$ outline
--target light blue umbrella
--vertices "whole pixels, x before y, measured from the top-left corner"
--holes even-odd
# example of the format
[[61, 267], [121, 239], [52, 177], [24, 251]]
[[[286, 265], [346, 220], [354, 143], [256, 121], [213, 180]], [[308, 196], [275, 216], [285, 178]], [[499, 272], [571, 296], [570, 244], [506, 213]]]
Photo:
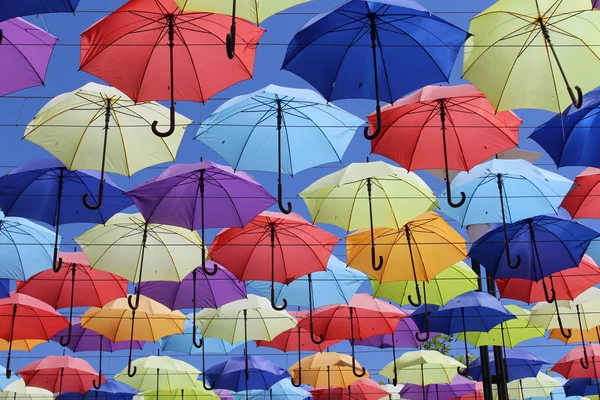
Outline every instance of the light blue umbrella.
[[[326, 271], [317, 272], [299, 278], [288, 285], [275, 282], [276, 304], [285, 297], [290, 305], [313, 308], [334, 304], [348, 303], [350, 299], [369, 278], [361, 272], [351, 268], [346, 268], [346, 265], [333, 255], [328, 262]], [[271, 281], [247, 281], [247, 287], [255, 290], [265, 297], [270, 295]]]
[[216, 110], [200, 127], [196, 139], [205, 144], [219, 154], [235, 169], [274, 172], [278, 172], [278, 183], [279, 205], [282, 212], [287, 213], [291, 212], [291, 203], [285, 208], [282, 201], [281, 173], [292, 175], [315, 166], [331, 162], [340, 162], [357, 128], [364, 124], [363, 120], [329, 103], [317, 93], [311, 90], [287, 88], [271, 85], [265, 88], [250, 94], [232, 98]]
[[233, 400], [246, 400], [244, 399], [253, 400], [303, 400], [311, 397], [311, 393], [302, 388], [298, 388], [293, 386], [290, 379], [285, 379], [278, 382], [269, 389], [267, 390], [249, 390], [248, 393], [235, 392], [231, 393]]
[[[42, 226], [23, 218], [6, 217], [0, 211], [0, 279], [26, 280], [36, 274], [53, 266], [53, 254], [55, 238], [55, 233]], [[61, 239], [59, 236], [58, 240], [59, 244]]]
[[0, 366], [0, 390], [4, 390], [6, 386], [18, 379], [16, 375], [14, 375], [10, 378], [6, 378], [6, 369], [2, 366]]

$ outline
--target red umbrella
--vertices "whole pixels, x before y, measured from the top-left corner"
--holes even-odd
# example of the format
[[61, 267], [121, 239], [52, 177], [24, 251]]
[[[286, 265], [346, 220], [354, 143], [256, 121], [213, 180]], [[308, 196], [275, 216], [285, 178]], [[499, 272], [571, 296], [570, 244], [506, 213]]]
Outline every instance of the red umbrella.
[[355, 382], [345, 388], [333, 387], [320, 387], [309, 391], [313, 396], [314, 400], [378, 400], [389, 396], [389, 393], [385, 390], [375, 381], [369, 378], [365, 378]]
[[[350, 340], [352, 352], [353, 365], [355, 364], [354, 349], [354, 343], [356, 339], [362, 340], [374, 336], [393, 333], [401, 319], [408, 315], [398, 308], [379, 299], [374, 299], [370, 294], [362, 293], [353, 296], [348, 305], [342, 304], [319, 307], [313, 311], [312, 318], [308, 316], [298, 320], [298, 326], [318, 336], [322, 340]], [[366, 371], [363, 367], [362, 374], [352, 370], [357, 377], [364, 376]]]
[[[476, 165], [495, 155], [518, 145], [518, 131], [522, 121], [513, 113], [509, 111], [497, 113], [484, 95], [471, 85], [460, 85], [456, 86], [428, 86], [383, 108], [381, 112], [381, 133], [371, 144], [373, 153], [383, 155], [397, 162], [408, 170], [431, 169], [444, 168], [446, 173], [447, 199], [451, 206], [460, 207], [467, 198], [463, 192], [461, 202], [454, 204], [451, 200], [450, 181], [447, 170], [468, 171]], [[376, 114], [370, 114], [369, 119], [370, 128], [374, 130], [377, 124]]]
[[30, 296], [12, 292], [8, 298], [0, 299], [0, 338], [9, 342], [6, 370], [6, 375], [8, 379], [12, 375], [10, 364], [13, 340], [34, 339], [50, 340], [52, 336], [69, 326], [68, 320], [49, 305], [41, 301]]
[[223, 38], [229, 31], [231, 17], [209, 13], [182, 13], [173, 0], [131, 0], [86, 30], [82, 35], [80, 65], [81, 69], [102, 79], [121, 90], [135, 101], [171, 100], [171, 126], [167, 132], [158, 132], [156, 120], [152, 125], [153, 133], [165, 138], [175, 131], [175, 100], [205, 101], [222, 90], [234, 84], [251, 78], [254, 64], [256, 45], [265, 31], [242, 19], [237, 20], [237, 48], [235, 58], [231, 61], [222, 49]]
[[128, 280], [114, 274], [98, 270], [91, 269], [84, 252], [63, 253], [59, 255], [63, 266], [57, 274], [52, 270], [43, 271], [35, 275], [28, 280], [17, 284], [17, 292], [29, 295], [38, 299], [57, 309], [70, 308], [68, 334], [60, 340], [61, 345], [68, 346], [71, 340], [73, 307], [102, 307], [111, 301], [121, 297], [127, 297]]
[[596, 168], [588, 168], [575, 178], [573, 188], [564, 199], [561, 206], [569, 212], [572, 218], [600, 218], [600, 169]]
[[[600, 270], [596, 264], [590, 256], [585, 255], [580, 263], [578, 267], [564, 270], [544, 278], [546, 280], [551, 280], [553, 284], [552, 287], [555, 292], [556, 300], [572, 300], [588, 289], [600, 283]], [[505, 279], [497, 279], [496, 281], [502, 298], [508, 298], [523, 301], [530, 304], [534, 303], [547, 301], [542, 281], [536, 282], [524, 279], [516, 278], [507, 278]]]
[[[334, 246], [338, 242], [339, 238], [313, 225], [297, 214], [293, 213], [288, 215], [274, 212], [263, 212], [242, 228], [231, 228], [221, 231], [215, 238], [210, 249], [210, 255], [215, 262], [223, 265], [239, 279], [243, 281], [250, 280], [258, 280], [276, 282], [287, 284], [302, 276], [318, 271], [325, 271]], [[287, 306], [287, 300], [283, 300], [284, 304], [281, 308], [275, 305], [275, 291], [273, 283], [271, 289], [271, 302], [274, 309], [283, 311]]]
[[[98, 375], [97, 371], [85, 360], [68, 356], [48, 356], [43, 359], [29, 364], [17, 372], [25, 382], [27, 386], [39, 387], [58, 394], [66, 392], [75, 393], [84, 393], [93, 388], [93, 381]], [[106, 382], [106, 378], [102, 377], [102, 382]]]
[[[566, 379], [579, 378], [600, 378], [600, 344], [590, 344], [584, 352], [584, 346], [579, 346], [574, 348], [557, 362], [550, 370], [563, 375]], [[591, 361], [587, 365], [584, 360], [591, 356]], [[584, 364], [588, 366], [584, 369]]]

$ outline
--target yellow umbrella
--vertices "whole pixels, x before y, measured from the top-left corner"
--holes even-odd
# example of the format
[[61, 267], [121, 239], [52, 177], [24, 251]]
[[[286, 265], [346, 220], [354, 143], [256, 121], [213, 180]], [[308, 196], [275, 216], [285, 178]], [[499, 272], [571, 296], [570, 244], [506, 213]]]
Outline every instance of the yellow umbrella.
[[[600, 85], [600, 50], [597, 45], [600, 41], [600, 12], [591, 12], [590, 0], [570, 0], [566, 1], [546, 0], [525, 1], [521, 0], [500, 0], [472, 19], [469, 30], [472, 35], [465, 44], [463, 76], [483, 92], [498, 111], [520, 108], [538, 108], [560, 113], [572, 102], [577, 108], [581, 107], [582, 94]], [[570, 80], [576, 82], [575, 91], [571, 86]]]
[[567, 338], [562, 333], [560, 329], [551, 329], [550, 332], [549, 338], [554, 339], [560, 340], [567, 344], [570, 344], [586, 342], [596, 342], [600, 343], [600, 325], [587, 330], [571, 329], [571, 336]]
[[124, 383], [140, 391], [148, 390], [157, 391], [165, 390], [170, 391], [180, 389], [192, 389], [196, 387], [199, 382], [197, 380], [201, 372], [193, 366], [185, 362], [166, 356], [151, 356], [135, 360], [132, 364], [137, 373], [133, 377], [129, 373], [129, 368], [125, 369], [115, 376], [115, 379]]
[[7, 385], [0, 393], [0, 400], [54, 400], [54, 395], [51, 391], [41, 388], [30, 386], [26, 386], [25, 382], [22, 378], [14, 381]]
[[[476, 347], [487, 346], [500, 346], [513, 348], [518, 344], [527, 340], [545, 336], [545, 331], [544, 327], [528, 326], [530, 313], [529, 311], [515, 305], [507, 305], [506, 308], [518, 318], [509, 320], [493, 328], [488, 332], [466, 332], [466, 340]], [[465, 340], [465, 334], [461, 333], [457, 336], [457, 340]]]
[[158, 390], [146, 391], [142, 393], [145, 400], [220, 400], [220, 397], [213, 392], [205, 389], [199, 381], [195, 381], [195, 385], [191, 388], [183, 388], [168, 390], [164, 390], [162, 389]]
[[374, 270], [381, 268], [383, 261], [381, 255], [377, 264], [373, 231], [373, 227], [386, 227], [400, 229], [409, 221], [427, 211], [438, 208], [436, 197], [424, 181], [415, 174], [404, 169], [382, 162], [354, 163], [343, 169], [318, 180], [305, 189], [300, 195], [304, 200], [311, 214], [314, 223], [326, 223], [341, 227], [348, 232], [369, 227], [370, 236], [371, 266]]
[[137, 104], [115, 88], [93, 83], [89, 83], [75, 91], [62, 94], [46, 104], [28, 125], [24, 135], [25, 139], [37, 144], [52, 154], [72, 170], [101, 170], [99, 191], [96, 205], [89, 205], [85, 195], [84, 202], [90, 209], [99, 209], [102, 203], [105, 171], [130, 176], [140, 170], [156, 164], [175, 161], [175, 157], [187, 125], [193, 121], [176, 113], [177, 128], [172, 136], [165, 138], [148, 135], [152, 121], [157, 121], [159, 127], [170, 125], [170, 110], [155, 102], [145, 102]]
[[179, 311], [172, 311], [164, 305], [144, 296], [139, 296], [139, 307], [134, 310], [130, 309], [129, 298], [119, 298], [107, 304], [101, 308], [91, 307], [82, 315], [81, 326], [96, 332], [114, 342], [130, 340], [128, 372], [129, 377], [135, 376], [136, 370], [131, 368], [133, 341], [137, 340], [154, 342], [166, 336], [184, 333], [184, 323], [187, 317]]
[[[141, 214], [124, 214], [120, 213], [112, 217], [103, 225], [98, 225], [74, 239], [80, 244], [88, 259], [92, 268], [116, 274], [139, 284], [144, 281], [181, 281], [199, 265], [203, 251], [203, 244], [197, 232], [178, 227], [161, 224], [153, 224], [146, 222]], [[137, 290], [135, 303], [132, 302], [133, 295], [128, 296], [131, 309], [136, 309], [139, 304], [140, 291]]]
[[[49, 342], [46, 340], [40, 340], [27, 339], [23, 340], [12, 340], [12, 350], [31, 352], [33, 348], [41, 344]], [[0, 351], [9, 351], [10, 342], [4, 339], [0, 339]]]
[[[291, 366], [288, 370], [291, 374], [294, 385], [306, 384], [315, 387], [340, 387], [344, 388], [359, 380], [370, 376], [368, 372], [365, 376], [359, 377], [355, 376], [352, 357], [348, 355], [335, 352], [328, 352], [324, 353], [318, 353], [302, 359]], [[358, 371], [362, 369], [361, 365], [356, 362]]]
[[526, 378], [515, 380], [509, 383], [508, 384], [508, 392], [509, 398], [517, 400], [524, 400], [536, 397], [539, 398], [547, 398], [551, 396], [551, 392], [562, 386], [559, 381], [541, 372], [539, 372], [536, 377]]
[[446, 383], [450, 383], [457, 374], [459, 369], [464, 369], [466, 366], [450, 357], [444, 355], [434, 350], [418, 350], [407, 352], [383, 368], [380, 372], [380, 374], [390, 379], [394, 379], [394, 363], [401, 382], [423, 386], [431, 384]]
[[400, 229], [376, 228], [373, 233], [375, 243], [382, 251], [384, 262], [379, 270], [372, 270], [371, 265], [371, 233], [367, 230], [361, 230], [346, 237], [346, 249], [348, 265], [365, 273], [380, 282], [408, 281], [414, 279], [417, 301], [413, 300], [412, 296], [408, 296], [409, 302], [416, 307], [422, 304], [419, 280], [428, 282], [455, 263], [467, 257], [466, 240], [437, 214], [433, 212], [427, 212], [409, 222]]
[[[459, 261], [436, 276], [428, 282], [423, 282], [419, 281], [418, 284], [422, 292], [427, 294], [427, 300], [428, 304], [442, 305], [451, 299], [461, 294], [478, 289], [478, 277], [468, 265], [462, 261]], [[409, 304], [408, 296], [417, 297], [415, 286], [408, 281], [378, 282], [377, 280], [371, 279], [374, 297], [389, 299], [400, 305], [405, 305]]]

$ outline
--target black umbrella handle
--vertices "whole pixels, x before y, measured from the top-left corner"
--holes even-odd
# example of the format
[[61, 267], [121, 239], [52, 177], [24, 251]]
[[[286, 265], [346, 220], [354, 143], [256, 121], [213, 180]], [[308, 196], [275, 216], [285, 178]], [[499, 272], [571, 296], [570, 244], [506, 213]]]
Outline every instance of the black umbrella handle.
[[58, 273], [62, 266], [62, 258], [58, 258], [59, 246], [59, 236], [61, 208], [62, 204], [62, 199], [64, 180], [64, 172], [66, 168], [59, 168], [58, 188], [57, 193], [57, 201], [56, 208], [54, 226], [55, 224], [55, 237], [53, 253], [53, 257], [52, 268], [54, 272]]
[[282, 299], [284, 305], [280, 306], [276, 306], [275, 281], [275, 239], [276, 235], [274, 223], [270, 223], [270, 235], [271, 257], [271, 287], [270, 300], [272, 308], [277, 311], [282, 311], [286, 309], [288, 304], [287, 299]]
[[145, 252], [148, 233], [148, 225], [147, 221], [144, 225], [143, 238], [142, 236], [141, 249], [140, 261], [139, 272], [138, 283], [137, 287], [135, 291], [135, 304], [133, 301], [133, 295], [128, 295], [128, 304], [131, 310], [136, 311], [139, 307], [140, 298], [141, 292], [141, 287], [143, 272], [144, 258]]
[[373, 217], [372, 194], [372, 179], [369, 177], [366, 182], [368, 198], [369, 212], [370, 224], [371, 246], [371, 259], [372, 269], [375, 271], [379, 271], [383, 268], [384, 262], [384, 258], [380, 255], [377, 263], [376, 246], [375, 247], [374, 229]]
[[443, 145], [444, 158], [445, 166], [446, 188], [447, 202], [451, 208], [459, 208], [465, 203], [466, 199], [466, 194], [463, 192], [460, 193], [461, 198], [458, 203], [454, 203], [452, 199], [451, 187], [449, 173], [449, 166], [447, 150], [446, 125], [446, 107], [444, 103], [445, 99], [440, 99], [440, 114]]
[[192, 321], [193, 324], [192, 329], [192, 343], [194, 347], [198, 349], [202, 347], [204, 341], [201, 337], [198, 342], [197, 337], [196, 314], [196, 291], [197, 273], [197, 269], [194, 269], [192, 273], [193, 288], [192, 299], [193, 306]]
[[10, 379], [12, 375], [12, 371], [10, 368], [11, 359], [12, 351], [12, 347], [13, 341], [14, 331], [17, 309], [17, 304], [13, 304], [13, 310], [11, 320], [11, 326], [9, 336], [9, 346], [7, 358], [6, 370], [5, 374], [7, 379]]
[[172, 14], [167, 14], [168, 22], [168, 30], [170, 71], [170, 124], [169, 129], [165, 132], [161, 132], [157, 129], [159, 121], [154, 120], [151, 127], [153, 134], [159, 137], [164, 138], [171, 136], [175, 130], [176, 119], [175, 106], [174, 72], [174, 39], [175, 35], [174, 28], [174, 20], [175, 16]]
[[112, 98], [108, 98], [104, 100], [106, 101], [105, 115], [104, 136], [102, 158], [101, 171], [97, 198], [97, 202], [94, 206], [88, 202], [89, 193], [85, 193], [83, 196], [83, 203], [86, 208], [90, 210], [97, 210], [101, 208], [103, 201], [104, 183], [107, 150], [108, 134], [110, 126], [110, 122], [112, 103]]
[[66, 341], [64, 337], [61, 337], [60, 342], [61, 346], [66, 347], [69, 345], [72, 339], [72, 320], [73, 316], [74, 298], [75, 284], [77, 264], [72, 264], [71, 267], [72, 268], [71, 275], [71, 290], [70, 303], [69, 318], [69, 322], [68, 331]]
[[377, 25], [375, 20], [376, 14], [374, 13], [369, 14], [370, 26], [370, 33], [372, 53], [374, 78], [376, 109], [376, 115], [377, 125], [373, 133], [369, 135], [369, 127], [365, 127], [363, 134], [366, 139], [371, 141], [377, 138], [380, 134], [382, 129], [381, 124], [381, 116], [380, 95], [379, 86], [378, 65], [377, 54], [378, 40]]
[[396, 331], [392, 332], [392, 346], [393, 366], [393, 378], [392, 382], [394, 386], [396, 386], [398, 382], [398, 372], [396, 362], [395, 340], [395, 332]]
[[[206, 380], [206, 376], [204, 372], [202, 374], [202, 383], [205, 390], [210, 391], [214, 389], [214, 387], [209, 384]], [[202, 370], [205, 371], [205, 346], [203, 346], [202, 349]]]
[[286, 215], [291, 213], [292, 209], [292, 204], [289, 202], [287, 202], [287, 206], [288, 207], [284, 206], [283, 197], [282, 174], [282, 140], [281, 140], [283, 125], [283, 113], [282, 102], [280, 98], [276, 99], [277, 109], [277, 122], [278, 144], [278, 205], [281, 212]]
[[417, 276], [413, 253], [411, 243], [411, 233], [408, 224], [404, 225], [405, 234], [409, 251], [415, 286], [416, 293], [417, 297], [417, 302], [413, 301], [412, 296], [413, 295], [409, 295], [408, 298], [409, 303], [415, 307], [418, 307], [422, 305], [422, 301], [419, 284]]
[[357, 371], [357, 369], [355, 354], [355, 346], [354, 341], [355, 343], [354, 328], [354, 319], [353, 315], [354, 307], [349, 308], [351, 339], [350, 343], [351, 345], [352, 371], [355, 377], [361, 378], [366, 375], [366, 370], [363, 366], [362, 369]]
[[135, 314], [135, 310], [132, 310], [131, 325], [131, 329], [130, 344], [129, 349], [128, 364], [127, 375], [131, 378], [135, 376], [137, 371], [137, 367], [135, 366], [134, 365], [132, 370], [132, 354], [133, 346], [134, 334]]
[[[297, 328], [298, 340], [298, 376], [297, 383], [292, 379], [291, 378], [291, 382], [294, 387], [301, 387], [302, 383], [302, 377], [301, 356], [301, 328], [299, 327]], [[311, 293], [309, 293], [309, 296], [311, 296]], [[298, 306], [298, 310], [299, 312], [299, 308]], [[310, 273], [309, 276], [310, 278]]]
[[[103, 343], [103, 339], [104, 339], [102, 335], [100, 335], [99, 352], [99, 360], [98, 377], [98, 381], [96, 382], [95, 378], [92, 383], [94, 388], [97, 390], [101, 388], [102, 382], [102, 359]], [[97, 392], [96, 395], [97, 397]]]
[[313, 314], [313, 296], [312, 279], [312, 275], [308, 273], [309, 300], [309, 324], [310, 336], [311, 340], [314, 344], [319, 345], [324, 342], [324, 335], [321, 334], [317, 335], [314, 333]]
[[504, 206], [504, 191], [502, 181], [502, 174], [498, 173], [497, 176], [497, 183], [498, 187], [501, 206], [501, 210], [503, 225], [504, 241], [506, 257], [507, 264], [510, 269], [516, 269], [520, 266], [521, 262], [521, 256], [517, 254], [517, 259], [515, 264], [513, 264], [510, 254], [510, 247], [508, 238], [508, 234], [506, 226], [506, 216]]
[[464, 308], [461, 308], [461, 313], [463, 330], [464, 340], [465, 358], [465, 362], [466, 368], [462, 369], [458, 366], [457, 369], [458, 374], [466, 378], [467, 377], [469, 376], [469, 372], [470, 362], [469, 358], [468, 347], [466, 337], [467, 334], [465, 317], [464, 310]]
[[572, 337], [572, 330], [570, 329], [565, 329], [562, 322], [562, 318], [561, 318], [559, 309], [558, 304], [558, 302], [554, 301], [557, 318], [557, 319], [561, 333], [562, 334], [564, 338], [568, 339]]
[[427, 342], [430, 338], [431, 334], [430, 329], [430, 324], [428, 312], [427, 307], [427, 300], [425, 286], [424, 287], [424, 305], [425, 327], [425, 331], [424, 333], [420, 332], [421, 331], [415, 333], [415, 337], [418, 341], [422, 343]]
[[235, 58], [236, 31], [236, 0], [232, 0], [232, 20], [230, 30], [226, 37], [226, 45], [227, 55], [229, 59]]
[[579, 305], [576, 305], [576, 309], [581, 337], [582, 344], [583, 348], [584, 358], [579, 360], [582, 367], [583, 368], [588, 370], [590, 365], [584, 336], [580, 309], [579, 310]]

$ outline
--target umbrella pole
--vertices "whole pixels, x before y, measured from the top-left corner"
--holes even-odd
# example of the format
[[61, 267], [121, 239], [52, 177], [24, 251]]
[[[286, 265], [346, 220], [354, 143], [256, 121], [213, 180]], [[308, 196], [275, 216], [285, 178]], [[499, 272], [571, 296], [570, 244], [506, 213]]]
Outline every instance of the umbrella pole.
[[394, 377], [392, 381], [394, 387], [395, 386], [396, 386], [398, 382], [398, 373], [396, 364], [395, 359], [396, 361], [395, 341], [395, 330], [392, 334], [392, 345], [393, 365], [393, 371]]
[[592, 362], [594, 369], [594, 375], [596, 378], [595, 377], [596, 386], [598, 390], [598, 393], [600, 393], [600, 385], [598, 376], [599, 377], [596, 364], [595, 361], [595, 357], [596, 356], [592, 355]]
[[174, 67], [174, 47], [175, 27], [174, 14], [169, 14], [165, 16], [168, 20], [168, 30], [170, 71], [170, 124], [169, 129], [165, 132], [160, 132], [157, 128], [159, 122], [156, 120], [152, 122], [151, 128], [154, 135], [163, 138], [171, 136], [175, 130], [175, 110]]
[[465, 316], [464, 309], [465, 308], [461, 308], [461, 313], [463, 332], [464, 338], [465, 358], [465, 362], [466, 368], [462, 369], [459, 367], [457, 367], [458, 374], [464, 377], [468, 377], [470, 360], [469, 359], [468, 346], [466, 338], [467, 333]]
[[541, 15], [536, 21], [540, 26], [543, 36], [547, 45], [550, 49], [561, 74], [567, 89], [573, 105], [575, 108], [580, 109], [582, 105], [583, 101], [583, 94], [582, 90], [579, 86], [575, 86], [575, 90], [577, 93], [577, 98], [574, 92], [569, 83], [565, 72], [560, 62], [555, 50], [552, 42], [545, 21]]
[[355, 351], [355, 347], [354, 340], [355, 342], [354, 329], [354, 318], [353, 314], [354, 310], [354, 307], [349, 307], [350, 319], [351, 342], [350, 340], [351, 348], [351, 352], [353, 373], [356, 377], [361, 378], [366, 375], [366, 370], [363, 366], [361, 371], [357, 373], [356, 364]]
[[83, 203], [86, 208], [92, 210], [97, 210], [101, 207], [103, 200], [104, 182], [106, 159], [108, 136], [110, 122], [112, 103], [111, 104], [112, 98], [105, 98], [106, 105], [105, 112], [104, 139], [103, 146], [102, 161], [100, 179], [97, 198], [97, 205], [90, 205], [88, 202], [89, 193], [85, 193], [83, 196]]
[[572, 333], [571, 329], [565, 329], [562, 323], [562, 319], [560, 317], [560, 311], [558, 306], [558, 302], [554, 301], [555, 307], [555, 309], [559, 326], [562, 335], [567, 339], [571, 337]]
[[580, 359], [580, 363], [582, 367], [583, 368], [587, 370], [588, 368], [589, 370], [589, 360], [587, 352], [586, 346], [583, 329], [582, 325], [581, 314], [579, 307], [579, 305], [576, 305], [576, 309], [578, 320], [581, 337], [582, 345], [583, 347], [584, 359]]
[[367, 187], [368, 197], [369, 211], [370, 223], [371, 245], [371, 258], [372, 266], [373, 270], [378, 271], [382, 269], [384, 262], [384, 258], [381, 256], [379, 256], [379, 264], [376, 263], [376, 251], [374, 233], [373, 219], [372, 198], [372, 183], [371, 178], [367, 178]]
[[[202, 383], [205, 390], [210, 391], [214, 389], [215, 388], [209, 385], [211, 384], [207, 384], [206, 379], [206, 377], [204, 373], [202, 373]], [[202, 371], [206, 370], [205, 369], [205, 346], [202, 346]]]
[[[542, 277], [542, 284], [544, 291], [545, 298], [548, 303], [553, 303], [556, 299], [556, 295], [554, 285], [550, 274], [551, 288], [551, 295], [549, 295], [547, 286], [543, 275], [543, 271], [536, 241], [535, 234], [532, 224], [532, 219], [528, 219], [527, 221], [530, 233], [530, 238], [532, 243], [533, 251], [535, 255], [538, 269], [541, 277]], [[560, 318], [560, 315], [557, 316]]]
[[449, 167], [447, 149], [446, 126], [446, 108], [444, 103], [444, 99], [440, 99], [440, 113], [442, 134], [444, 155], [445, 168], [445, 172], [446, 190], [447, 201], [450, 207], [455, 208], [459, 208], [465, 203], [466, 199], [466, 194], [463, 192], [460, 193], [461, 198], [458, 203], [454, 203], [452, 199], [451, 184], [449, 174]]
[[62, 196], [64, 181], [64, 170], [67, 168], [60, 168], [58, 184], [57, 197], [57, 202], [54, 225], [55, 225], [55, 239], [54, 246], [52, 267], [55, 272], [59, 272], [62, 266], [62, 258], [58, 258], [59, 242], [60, 216], [61, 212]]
[[132, 352], [133, 348], [134, 332], [135, 314], [135, 310], [132, 310], [131, 325], [131, 331], [130, 342], [129, 351], [128, 366], [127, 375], [131, 378], [135, 376], [137, 371], [137, 367], [133, 365], [133, 369], [131, 368], [132, 366]]
[[[57, 398], [58, 396], [59, 398], [62, 393], [63, 382], [64, 372], [64, 367], [60, 369], [60, 380], [58, 394]], [[64, 351], [63, 354], [64, 356]]]
[[72, 263], [71, 268], [71, 293], [70, 300], [69, 319], [69, 323], [67, 337], [65, 341], [63, 336], [60, 341], [61, 346], [65, 347], [69, 345], [71, 341], [72, 337], [72, 324], [73, 312], [74, 300], [75, 282], [77, 265]]
[[524, 394], [524, 392], [522, 384], [522, 379], [519, 379], [519, 387], [522, 400], [525, 400], [526, 398]]
[[301, 355], [301, 328], [299, 327], [297, 328], [298, 338], [298, 366], [299, 364], [298, 371], [298, 377], [297, 382], [296, 384], [292, 378], [291, 382], [294, 387], [300, 387], [302, 384], [302, 376]]
[[510, 253], [510, 249], [507, 230], [506, 225], [506, 218], [504, 206], [504, 191], [502, 181], [502, 174], [498, 173], [497, 176], [497, 183], [499, 192], [501, 207], [502, 218], [504, 235], [504, 241], [506, 257], [507, 264], [509, 268], [514, 269], [518, 268], [521, 263], [521, 256], [517, 254], [517, 260], [515, 264], [512, 264]]
[[[205, 177], [206, 169], [200, 169], [199, 186], [200, 195], [201, 203], [201, 239], [203, 244], [202, 251], [202, 269], [205, 274], [209, 276], [215, 276], [218, 272], [218, 267], [215, 263], [213, 270], [208, 270], [206, 267], [206, 251], [204, 246], [205, 228], [205, 213], [204, 209], [205, 199]], [[193, 277], [194, 281], [193, 291], [194, 289], [194, 297], [195, 299], [196, 281], [196, 276], [194, 273]]]
[[11, 357], [12, 353], [12, 349], [14, 330], [15, 323], [17, 310], [17, 304], [13, 304], [13, 310], [11, 320], [11, 326], [9, 336], [9, 346], [7, 358], [6, 371], [6, 379], [10, 379], [12, 375], [12, 372], [10, 368]]
[[424, 336], [422, 336], [422, 332], [416, 332], [415, 335], [416, 339], [420, 342], [423, 343], [429, 340], [430, 336], [430, 324], [428, 312], [428, 309], [426, 293], [426, 287], [427, 286], [423, 285], [423, 300], [425, 320], [425, 331]]
[[312, 279], [312, 275], [308, 274], [309, 298], [309, 320], [310, 336], [311, 340], [314, 344], [319, 345], [324, 342], [324, 335], [320, 334], [316, 336], [314, 332], [313, 317], [313, 296]]
[[244, 331], [245, 345], [244, 349], [245, 363], [245, 371], [246, 389], [247, 391], [248, 382], [249, 378], [249, 374], [248, 353], [248, 348], [247, 327], [247, 310], [245, 309], [243, 310], [244, 322]]
[[146, 245], [148, 233], [148, 225], [147, 221], [144, 225], [144, 228], [141, 245], [141, 252], [140, 259], [139, 274], [138, 283], [135, 292], [136, 299], [135, 300], [135, 305], [132, 300], [134, 295], [128, 295], [128, 304], [130, 309], [134, 311], [138, 309], [141, 291], [140, 287], [141, 287], [143, 268]]
[[420, 292], [420, 288], [417, 276], [413, 253], [412, 251], [410, 230], [407, 223], [404, 227], [410, 256], [412, 269], [414, 278], [416, 295], [417, 295], [417, 300], [418, 301], [414, 302], [411, 295], [408, 296], [409, 303], [415, 307], [419, 307], [422, 303], [421, 293]]
[[280, 211], [284, 214], [290, 214], [292, 210], [292, 204], [289, 202], [287, 202], [287, 209], [283, 204], [283, 198], [282, 175], [282, 165], [281, 134], [283, 126], [283, 111], [282, 106], [281, 99], [276, 99], [277, 111], [277, 122], [278, 144], [278, 204]]
[[[192, 318], [193, 322], [192, 332], [192, 343], [195, 348], [201, 348], [203, 344], [203, 339], [201, 338], [197, 342], [197, 334], [196, 329], [197, 331], [196, 318], [196, 292], [197, 268], [192, 271], [193, 281], [193, 294], [192, 298], [193, 308], [193, 314]], [[204, 254], [204, 249], [203, 250], [203, 256]], [[204, 244], [203, 247], [204, 248]]]
[[328, 400], [331, 400], [331, 392], [330, 375], [330, 367], [328, 364], [327, 369], [327, 378], [328, 396]]
[[[102, 383], [101, 378], [102, 380], [102, 359], [103, 341], [103, 337], [104, 336], [100, 335], [99, 352], [99, 363], [98, 382], [97, 384], [95, 378], [92, 383], [94, 388], [97, 390], [101, 387]], [[96, 394], [97, 396], [97, 391]]]
[[378, 71], [377, 48], [377, 43], [378, 37], [376, 20], [375, 22], [376, 14], [371, 12], [368, 17], [370, 22], [370, 34], [373, 62], [376, 108], [376, 117], [377, 125], [373, 134], [369, 134], [369, 128], [368, 126], [364, 128], [364, 137], [368, 140], [373, 140], [378, 137], [382, 130], [381, 123], [381, 110], [380, 101], [379, 80]]
[[275, 226], [273, 222], [269, 223], [270, 229], [270, 236], [271, 258], [271, 297], [270, 299], [272, 308], [277, 311], [282, 311], [286, 309], [288, 304], [287, 299], [282, 299], [283, 303], [282, 307], [275, 304], [276, 300], [275, 289], [275, 241], [276, 235]]
[[233, 59], [235, 56], [236, 32], [236, 0], [232, 0], [232, 20], [230, 29], [230, 33], [227, 34], [226, 39], [226, 46], [227, 54], [229, 59]]

